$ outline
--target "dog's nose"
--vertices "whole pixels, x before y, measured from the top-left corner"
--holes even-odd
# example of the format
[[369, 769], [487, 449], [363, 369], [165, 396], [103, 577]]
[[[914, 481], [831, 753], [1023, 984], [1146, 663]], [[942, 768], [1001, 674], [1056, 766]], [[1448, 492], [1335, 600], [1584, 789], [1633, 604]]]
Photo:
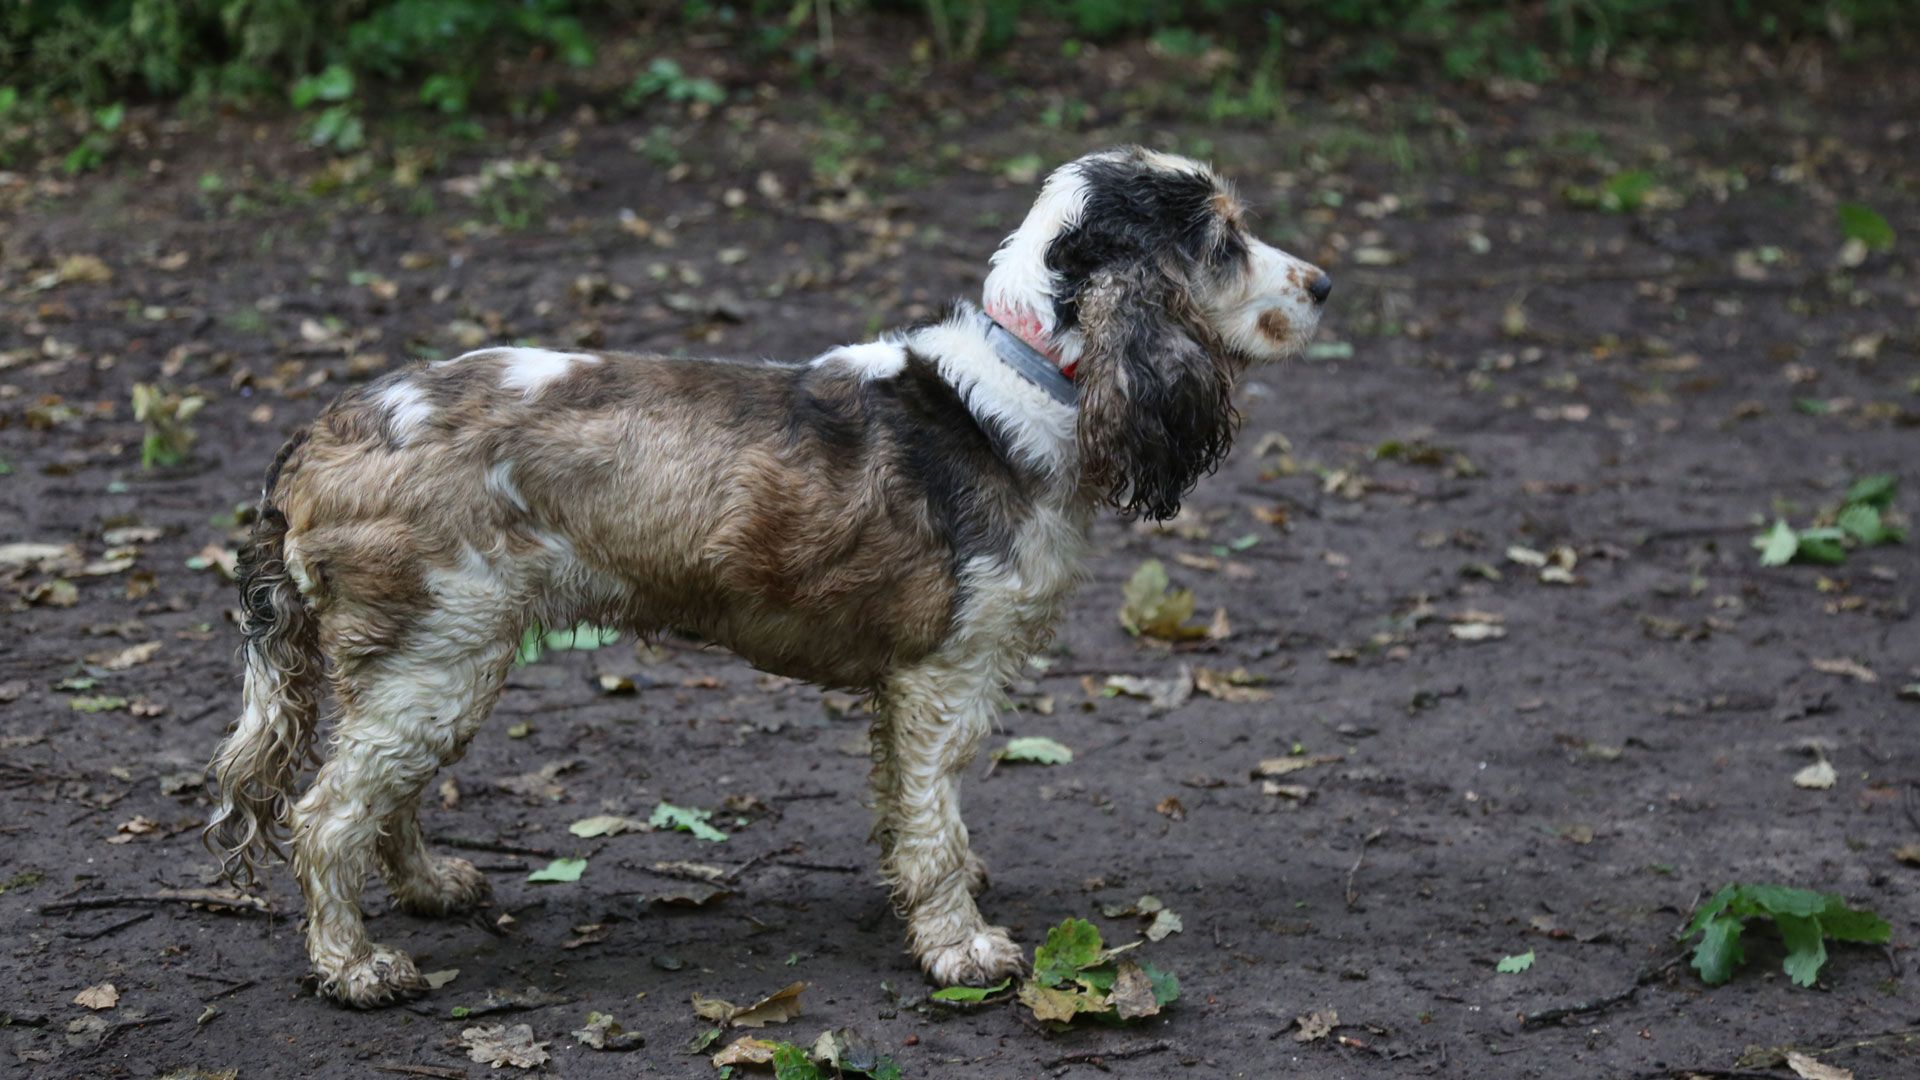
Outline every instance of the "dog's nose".
[[1321, 271], [1307, 287], [1308, 294], [1316, 304], [1324, 304], [1333, 289], [1333, 282], [1329, 275]]

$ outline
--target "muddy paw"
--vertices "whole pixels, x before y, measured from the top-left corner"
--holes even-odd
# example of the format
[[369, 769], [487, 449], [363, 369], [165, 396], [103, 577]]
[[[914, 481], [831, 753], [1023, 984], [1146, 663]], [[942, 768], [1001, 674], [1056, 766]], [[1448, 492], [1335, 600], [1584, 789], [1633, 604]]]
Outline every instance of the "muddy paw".
[[929, 951], [920, 957], [921, 965], [931, 980], [942, 986], [990, 986], [1024, 971], [1026, 966], [1022, 950], [1002, 927], [983, 927], [961, 942]]
[[461, 858], [436, 856], [432, 860], [432, 873], [407, 883], [396, 891], [395, 899], [397, 906], [408, 913], [429, 917], [440, 917], [469, 912], [485, 906], [491, 900], [491, 884], [471, 862]]
[[364, 1009], [384, 1007], [414, 997], [428, 989], [413, 960], [403, 952], [383, 945], [374, 945], [366, 956], [347, 964], [336, 973], [320, 973], [319, 992], [345, 1006]]

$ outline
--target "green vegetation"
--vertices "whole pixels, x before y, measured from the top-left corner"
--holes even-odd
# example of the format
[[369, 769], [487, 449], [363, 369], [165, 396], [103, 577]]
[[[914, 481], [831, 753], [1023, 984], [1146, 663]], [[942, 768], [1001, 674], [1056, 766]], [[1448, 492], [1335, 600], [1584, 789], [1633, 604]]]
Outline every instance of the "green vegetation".
[[1905, 528], [1888, 520], [1898, 481], [1892, 474], [1874, 474], [1859, 479], [1850, 485], [1839, 504], [1819, 514], [1810, 526], [1796, 529], [1783, 518], [1777, 519], [1770, 529], [1753, 539], [1753, 546], [1759, 550], [1762, 566], [1781, 566], [1794, 561], [1833, 565], [1842, 563], [1852, 549], [1901, 542], [1905, 537]]
[[1730, 981], [1734, 970], [1747, 959], [1740, 941], [1747, 919], [1769, 919], [1775, 924], [1787, 949], [1783, 968], [1797, 986], [1811, 987], [1827, 958], [1825, 939], [1855, 943], [1882, 944], [1890, 940], [1890, 925], [1872, 911], [1850, 908], [1840, 896], [1780, 886], [1734, 885], [1721, 889], [1698, 910], [1681, 938], [1703, 935], [1694, 950], [1692, 964], [1710, 986]]
[[[1458, 80], [1545, 79], [1665, 45], [1828, 40], [1853, 53], [1882, 48], [1920, 28], [1920, 9], [1902, 0], [1703, 0], [1537, 0], [1516, 5], [1490, 0], [1205, 0], [934, 0], [884, 5], [863, 0], [688, 0], [678, 16], [693, 29], [733, 35], [747, 51], [811, 65], [833, 50], [835, 24], [887, 15], [922, 19], [941, 57], [975, 60], [1009, 44], [1022, 24], [1050, 23], [1064, 31], [1068, 56], [1082, 41], [1150, 35], [1164, 52], [1202, 58], [1214, 84], [1209, 110], [1218, 118], [1270, 119], [1279, 109], [1278, 88], [1290, 53], [1332, 59], [1342, 73], [1371, 78], [1436, 70]], [[274, 0], [20, 0], [0, 6], [0, 109], [14, 96], [73, 100], [96, 108], [128, 97], [258, 101], [289, 92], [326, 105], [311, 134], [324, 146], [351, 144], [354, 88], [375, 82], [407, 90], [406, 96], [444, 114], [463, 112], [502, 60], [557, 61], [577, 69], [594, 63], [597, 40], [615, 36], [645, 9], [633, 0], [363, 0], [339, 5]], [[632, 96], [718, 103], [725, 90], [662, 59], [654, 61], [633, 84]]]

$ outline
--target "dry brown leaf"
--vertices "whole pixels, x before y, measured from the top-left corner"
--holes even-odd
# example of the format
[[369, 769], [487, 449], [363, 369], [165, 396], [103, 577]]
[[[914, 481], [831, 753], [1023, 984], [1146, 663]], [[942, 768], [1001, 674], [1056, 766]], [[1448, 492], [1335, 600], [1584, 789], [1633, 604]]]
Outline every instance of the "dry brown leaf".
[[1796, 1075], [1804, 1080], [1854, 1080], [1853, 1072], [1843, 1068], [1822, 1063], [1808, 1055], [1797, 1051], [1790, 1051], [1786, 1056], [1786, 1063]]
[[1849, 658], [1816, 659], [1811, 660], [1811, 665], [1816, 671], [1837, 676], [1849, 677], [1868, 684], [1877, 682], [1877, 676], [1871, 669]]
[[1344, 761], [1343, 755], [1331, 754], [1318, 755], [1289, 755], [1261, 760], [1253, 772], [1255, 778], [1276, 777], [1313, 767]]
[[1893, 854], [1896, 860], [1913, 866], [1920, 867], [1920, 843], [1909, 843], [1894, 849]]
[[1124, 958], [1118, 962], [1114, 983], [1107, 997], [1118, 1016], [1125, 1020], [1158, 1014], [1160, 1007], [1154, 995], [1151, 981], [1138, 962], [1130, 958]]
[[1796, 786], [1804, 789], [1823, 790], [1832, 788], [1837, 780], [1837, 774], [1832, 764], [1823, 757], [1817, 761], [1799, 770], [1793, 777], [1793, 782]]
[[696, 992], [691, 996], [695, 1014], [722, 1026], [753, 1028], [790, 1021], [801, 1013], [800, 995], [806, 987], [805, 982], [795, 982], [748, 1006], [741, 1007], [720, 999], [707, 998]]
[[152, 641], [116, 651], [108, 650], [87, 655], [85, 659], [90, 663], [110, 671], [122, 671], [148, 662], [160, 649], [163, 643], [159, 641]]
[[1221, 672], [1203, 667], [1193, 670], [1193, 688], [1215, 699], [1235, 703], [1254, 703], [1272, 699], [1272, 692], [1254, 685], [1255, 677], [1249, 674], [1245, 668], [1237, 668], [1230, 672]]
[[513, 1025], [482, 1025], [464, 1029], [460, 1038], [471, 1060], [488, 1064], [495, 1068], [507, 1066], [523, 1069], [531, 1069], [548, 1062], [550, 1058], [545, 1048], [549, 1043], [535, 1041], [531, 1025], [522, 1023]]
[[1302, 1043], [1313, 1042], [1328, 1036], [1339, 1023], [1337, 1011], [1330, 1007], [1302, 1015], [1295, 1020], [1299, 1029], [1294, 1035], [1294, 1041]]
[[749, 1036], [742, 1036], [712, 1056], [711, 1063], [716, 1068], [739, 1065], [764, 1065], [771, 1064], [773, 1052], [777, 1044], [771, 1041]]
[[111, 983], [100, 983], [83, 989], [73, 998], [73, 1003], [95, 1011], [113, 1009], [118, 1003], [120, 995], [116, 987]]

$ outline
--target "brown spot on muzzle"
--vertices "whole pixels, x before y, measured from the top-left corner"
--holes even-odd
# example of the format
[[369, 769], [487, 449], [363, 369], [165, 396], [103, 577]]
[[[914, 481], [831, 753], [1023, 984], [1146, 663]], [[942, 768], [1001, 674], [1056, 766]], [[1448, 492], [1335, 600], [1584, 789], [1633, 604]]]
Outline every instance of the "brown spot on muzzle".
[[1286, 343], [1291, 333], [1291, 322], [1284, 312], [1276, 307], [1263, 312], [1258, 318], [1257, 323], [1260, 333], [1277, 343]]

